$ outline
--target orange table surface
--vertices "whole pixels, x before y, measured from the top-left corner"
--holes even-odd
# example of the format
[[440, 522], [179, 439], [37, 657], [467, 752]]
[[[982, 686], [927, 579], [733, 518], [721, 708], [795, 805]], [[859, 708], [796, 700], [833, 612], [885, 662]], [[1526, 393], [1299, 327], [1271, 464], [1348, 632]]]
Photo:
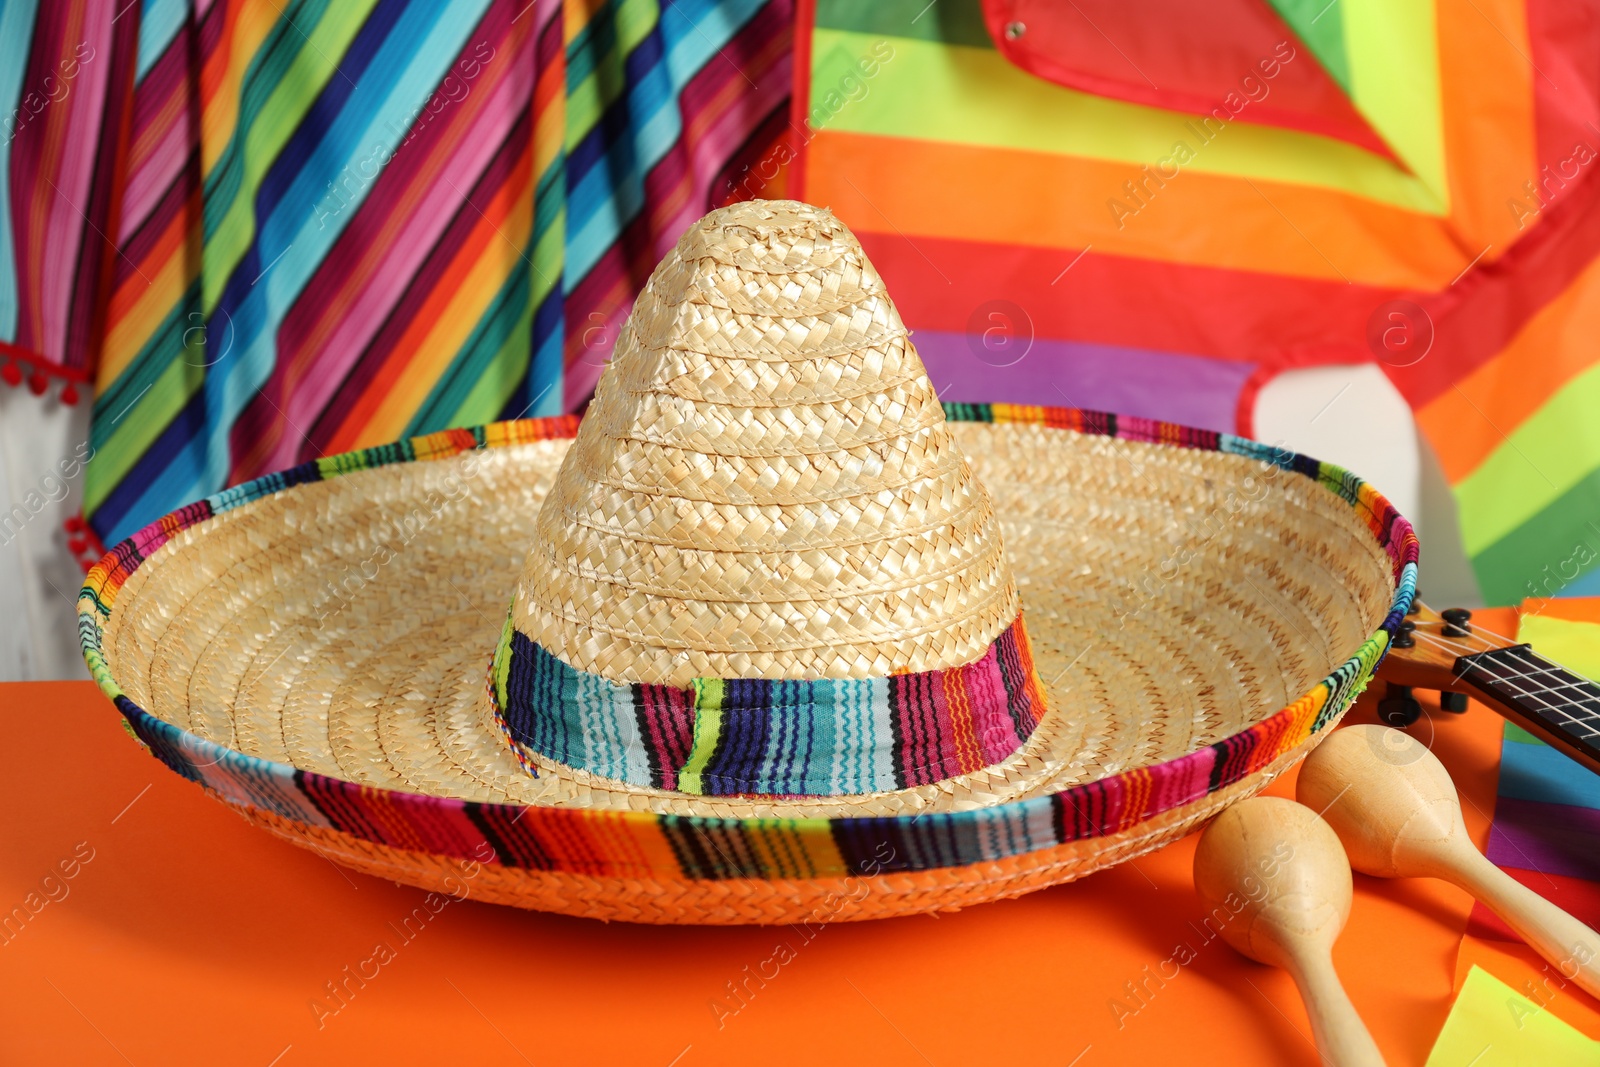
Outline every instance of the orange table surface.
[[[407, 941], [396, 931], [422, 900], [422, 891], [351, 872], [255, 829], [136, 747], [110, 704], [88, 683], [0, 684], [0, 712], [7, 729], [0, 783], [0, 905], [13, 915], [0, 946], [0, 1063], [301, 1065], [317, 1063], [634, 1064], [687, 1067], [721, 1064], [1059, 1064], [1162, 1063], [1250, 1065], [1315, 1064], [1307, 1019], [1289, 978], [1205, 938], [1190, 873], [1196, 837], [1075, 883], [952, 914], [825, 926], [810, 940], [792, 928], [681, 928], [610, 924], [467, 902], [451, 903]], [[1354, 909], [1334, 956], [1351, 996], [1392, 1064], [1421, 1064], [1452, 1002], [1457, 952], [1471, 906], [1466, 894], [1436, 881], [1388, 882], [1357, 875]], [[1434, 714], [1416, 727], [1457, 777], [1473, 836], [1482, 846], [1493, 807], [1501, 721], [1476, 703], [1465, 716]], [[345, 979], [385, 941], [393, 956], [363, 985]], [[56, 896], [18, 928], [13, 909], [48, 886]], [[76, 876], [45, 883], [65, 859]], [[1372, 720], [1369, 696], [1350, 721]], [[1292, 773], [1270, 791], [1292, 796]]]

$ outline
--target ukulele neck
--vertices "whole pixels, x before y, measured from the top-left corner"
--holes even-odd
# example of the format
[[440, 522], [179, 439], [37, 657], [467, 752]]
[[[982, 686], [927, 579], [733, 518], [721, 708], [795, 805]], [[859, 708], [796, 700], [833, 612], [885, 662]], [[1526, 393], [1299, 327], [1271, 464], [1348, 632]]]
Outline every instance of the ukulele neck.
[[1529, 644], [1519, 644], [1458, 656], [1453, 671], [1460, 685], [1470, 689], [1473, 695], [1525, 729], [1600, 773], [1600, 685], [1540, 656]]

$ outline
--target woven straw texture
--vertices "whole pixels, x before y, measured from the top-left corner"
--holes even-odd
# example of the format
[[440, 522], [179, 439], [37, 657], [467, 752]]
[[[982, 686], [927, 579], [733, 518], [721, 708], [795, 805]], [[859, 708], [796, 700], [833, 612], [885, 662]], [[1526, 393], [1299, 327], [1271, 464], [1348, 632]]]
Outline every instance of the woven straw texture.
[[[1231, 736], [1296, 699], [1356, 648], [1385, 617], [1393, 591], [1390, 562], [1347, 506], [1306, 479], [1282, 477], [1251, 502], [1241, 484], [1258, 466], [1244, 457], [1167, 448], [1036, 428], [951, 424], [971, 441], [981, 475], [1000, 505], [1050, 712], [1018, 756], [981, 772], [916, 789], [854, 798], [722, 798], [653, 793], [545, 765], [538, 779], [524, 773], [482, 710], [486, 658], [539, 501], [548, 489], [567, 443], [554, 441], [482, 454], [469, 481], [451, 463], [409, 464], [298, 487], [189, 530], [131, 577], [105, 630], [106, 653], [127, 696], [167, 721], [241, 752], [365, 785], [462, 798], [742, 818], [909, 814], [998, 804], [1167, 760]], [[1162, 582], [1163, 563], [1187, 549], [1195, 558]], [[410, 513], [420, 525], [408, 544], [396, 541]], [[442, 500], [438, 513], [414, 504]]]
[[572, 667], [618, 681], [686, 686], [695, 678], [862, 678], [956, 666], [974, 661], [1017, 615], [1017, 599], [990, 504], [946, 426], [943, 411], [896, 310], [853, 235], [827, 211], [797, 202], [755, 202], [715, 210], [690, 229], [643, 289], [538, 523], [512, 615], [515, 627]]

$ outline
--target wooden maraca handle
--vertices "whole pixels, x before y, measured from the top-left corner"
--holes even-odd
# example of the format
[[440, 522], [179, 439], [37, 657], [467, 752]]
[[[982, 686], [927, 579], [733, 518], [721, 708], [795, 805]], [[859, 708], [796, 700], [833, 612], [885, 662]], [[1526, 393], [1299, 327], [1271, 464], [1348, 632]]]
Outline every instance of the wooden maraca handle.
[[1480, 901], [1503, 920], [1523, 940], [1559, 971], [1562, 977], [1577, 984], [1591, 995], [1600, 998], [1600, 936], [1591, 928], [1510, 876], [1472, 848], [1458, 850], [1459, 858], [1450, 871], [1450, 880]]
[[1291, 963], [1287, 968], [1300, 991], [1312, 1026], [1315, 1043], [1323, 1062], [1331, 1067], [1383, 1067], [1385, 1061], [1337, 976], [1330, 955], [1325, 952], [1311, 958]]

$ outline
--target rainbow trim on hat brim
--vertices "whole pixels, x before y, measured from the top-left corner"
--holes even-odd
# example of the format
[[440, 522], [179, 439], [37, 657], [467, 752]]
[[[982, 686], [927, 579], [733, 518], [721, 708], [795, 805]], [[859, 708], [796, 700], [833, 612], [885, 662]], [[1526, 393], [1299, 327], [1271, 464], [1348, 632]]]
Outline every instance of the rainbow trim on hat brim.
[[157, 719], [131, 701], [114, 680], [101, 654], [101, 632], [124, 583], [137, 567], [174, 535], [235, 507], [299, 484], [401, 462], [439, 460], [474, 450], [575, 435], [576, 417], [516, 421], [442, 433], [322, 459], [232, 488], [170, 514], [113, 548], [89, 573], [79, 597], [79, 633], [85, 660], [97, 684], [122, 712], [132, 733], [171, 769], [235, 805], [262, 810], [313, 827], [330, 828], [391, 847], [480, 862], [488, 850], [504, 866], [588, 875], [670, 879], [809, 878], [967, 866], [1124, 831], [1255, 774], [1332, 722], [1369, 682], [1414, 598], [1418, 544], [1411, 525], [1372, 486], [1339, 467], [1234, 436], [1101, 413], [1029, 406], [951, 404], [945, 410], [951, 421], [1031, 424], [1117, 438], [1238, 454], [1311, 478], [1354, 508], [1391, 559], [1397, 589], [1383, 624], [1347, 660], [1297, 700], [1248, 729], [1175, 760], [1071, 787], [1059, 793], [977, 810], [901, 817], [724, 819], [473, 802], [367, 787], [239, 753]]

